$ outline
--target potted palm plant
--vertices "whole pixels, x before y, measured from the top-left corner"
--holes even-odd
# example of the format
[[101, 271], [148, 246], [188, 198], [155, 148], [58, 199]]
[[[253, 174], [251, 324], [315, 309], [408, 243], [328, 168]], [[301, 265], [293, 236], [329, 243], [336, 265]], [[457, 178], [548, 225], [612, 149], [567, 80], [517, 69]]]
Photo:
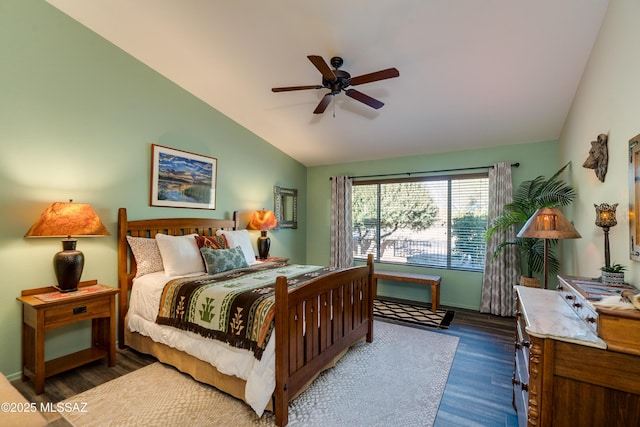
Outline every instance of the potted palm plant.
[[[547, 207], [552, 208], [569, 205], [575, 199], [575, 189], [559, 177], [569, 164], [567, 163], [551, 177], [547, 179], [543, 176], [539, 176], [532, 180], [522, 182], [513, 194], [513, 202], [505, 205], [501, 214], [493, 220], [485, 235], [487, 241], [497, 232], [505, 232], [514, 226], [516, 231], [520, 230], [537, 209]], [[541, 281], [533, 274], [542, 272], [544, 267], [544, 239], [526, 238], [517, 237], [513, 240], [500, 243], [494, 253], [494, 259], [506, 246], [514, 246], [518, 248], [526, 265], [526, 269], [521, 280], [522, 285], [539, 287]], [[559, 262], [554, 253], [550, 250], [548, 262], [549, 273], [556, 274], [559, 269]], [[558, 241], [550, 241], [551, 247]]]

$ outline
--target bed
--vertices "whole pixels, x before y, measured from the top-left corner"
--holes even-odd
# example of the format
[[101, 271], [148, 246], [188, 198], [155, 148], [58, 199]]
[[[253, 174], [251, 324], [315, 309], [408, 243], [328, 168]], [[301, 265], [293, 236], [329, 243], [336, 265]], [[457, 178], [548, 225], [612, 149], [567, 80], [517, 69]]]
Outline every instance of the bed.
[[[189, 289], [190, 281], [181, 276], [193, 276], [203, 281], [206, 273], [198, 272], [187, 274], [183, 271], [168, 271], [189, 263], [177, 264], [163, 253], [160, 268], [146, 253], [141, 257], [137, 243], [159, 244], [169, 239], [185, 241], [193, 235], [210, 242], [222, 232], [229, 239], [238, 229], [237, 215], [231, 220], [182, 218], [129, 220], [125, 207], [118, 210], [118, 257], [119, 309], [118, 335], [120, 348], [129, 347], [137, 351], [155, 356], [159, 361], [169, 364], [203, 382], [246, 402], [261, 416], [264, 410], [274, 411], [277, 426], [288, 424], [288, 403], [302, 392], [322, 371], [332, 366], [353, 345], [364, 340], [373, 342], [373, 263], [370, 256], [367, 265], [338, 270], [324, 268], [317, 271], [308, 266], [294, 266], [284, 263], [262, 263], [224, 272], [210, 269], [205, 278], [214, 282], [226, 274], [260, 278], [269, 275], [275, 279], [275, 288], [270, 299], [272, 318], [269, 328], [252, 328], [258, 330], [274, 330], [259, 346], [235, 346], [206, 337], [194, 329], [182, 330], [175, 328], [170, 320], [158, 324], [151, 318], [154, 309], [158, 322], [163, 319], [162, 310], [167, 304], [165, 299], [158, 303], [158, 298], [165, 298], [172, 284], [185, 282], [184, 287]], [[220, 254], [226, 251], [203, 250], [202, 254]], [[242, 251], [239, 245], [228, 252]], [[208, 270], [211, 265], [206, 257], [204, 263]]]

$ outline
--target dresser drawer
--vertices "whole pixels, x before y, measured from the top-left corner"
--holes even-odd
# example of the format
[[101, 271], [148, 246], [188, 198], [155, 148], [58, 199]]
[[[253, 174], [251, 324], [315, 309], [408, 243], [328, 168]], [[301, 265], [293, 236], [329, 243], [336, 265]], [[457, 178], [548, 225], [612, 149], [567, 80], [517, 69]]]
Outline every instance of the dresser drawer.
[[560, 281], [557, 289], [561, 294], [563, 298], [572, 309], [593, 331], [597, 333], [598, 329], [598, 315], [593, 306], [582, 293], [568, 282], [559, 277]]
[[67, 303], [48, 308], [44, 310], [44, 319], [48, 329], [60, 326], [61, 325], [82, 320], [110, 316], [110, 306], [111, 296], [107, 296], [90, 300], [85, 300], [75, 302], [71, 301]]

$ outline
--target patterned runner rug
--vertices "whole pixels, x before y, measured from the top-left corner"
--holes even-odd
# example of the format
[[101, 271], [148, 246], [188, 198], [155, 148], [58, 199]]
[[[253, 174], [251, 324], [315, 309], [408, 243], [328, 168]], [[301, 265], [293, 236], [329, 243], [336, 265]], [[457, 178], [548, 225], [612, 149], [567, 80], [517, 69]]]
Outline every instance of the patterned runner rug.
[[[375, 321], [374, 343], [355, 345], [336, 365], [319, 376], [310, 387], [289, 405], [289, 426], [355, 427], [362, 426], [428, 426], [433, 425], [458, 343], [458, 338], [415, 328]], [[161, 363], [154, 363], [145, 367], [65, 400], [65, 407], [77, 407], [85, 410], [61, 413], [63, 417], [74, 426], [138, 426], [145, 425], [168, 426], [274, 426], [274, 416], [267, 412], [260, 418], [244, 403], [197, 381]]]
[[454, 316], [454, 311], [450, 310], [443, 310], [438, 308], [436, 313], [432, 313], [431, 304], [427, 303], [414, 302], [386, 297], [379, 297], [374, 300], [374, 316], [382, 320], [403, 323], [408, 323], [412, 325], [421, 326], [432, 328], [448, 328]]

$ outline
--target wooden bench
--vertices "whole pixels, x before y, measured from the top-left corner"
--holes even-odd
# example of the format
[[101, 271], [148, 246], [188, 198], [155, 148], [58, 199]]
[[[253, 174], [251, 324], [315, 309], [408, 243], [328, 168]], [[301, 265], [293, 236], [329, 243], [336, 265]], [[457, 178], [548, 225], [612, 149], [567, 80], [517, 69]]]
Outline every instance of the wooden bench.
[[377, 295], [377, 283], [378, 279], [390, 280], [408, 282], [429, 285], [431, 286], [432, 310], [435, 314], [440, 303], [440, 290], [441, 276], [437, 276], [413, 273], [389, 271], [374, 270], [373, 280], [374, 284], [374, 296]]

